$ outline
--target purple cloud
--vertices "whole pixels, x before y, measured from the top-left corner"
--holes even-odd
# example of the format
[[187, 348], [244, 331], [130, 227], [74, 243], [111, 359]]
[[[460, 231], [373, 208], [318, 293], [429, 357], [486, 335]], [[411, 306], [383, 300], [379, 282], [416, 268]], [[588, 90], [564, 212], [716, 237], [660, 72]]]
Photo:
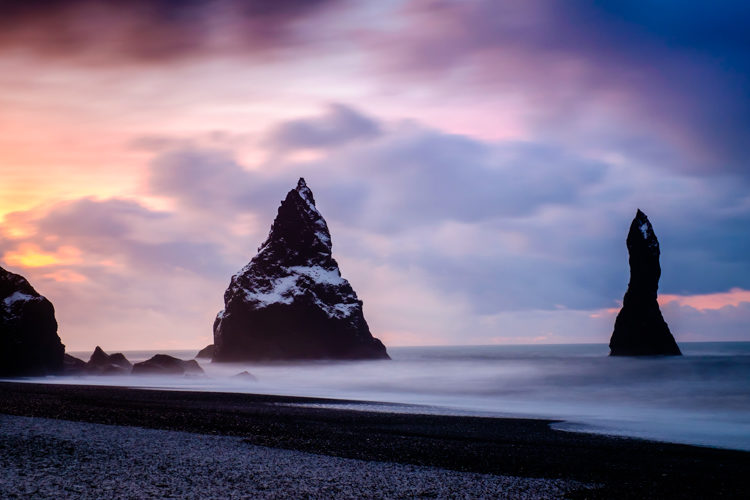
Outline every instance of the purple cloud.
[[102, 64], [141, 63], [159, 63], [219, 52], [239, 54], [267, 54], [279, 49], [294, 47], [301, 48], [309, 39], [297, 26], [323, 10], [336, 0], [284, 0], [269, 2], [261, 0], [192, 0], [180, 2], [171, 0], [119, 0], [103, 2], [92, 2], [85, 0], [30, 0], [21, 2], [7, 1], [0, 2], [0, 50], [21, 49], [46, 57], [63, 58], [80, 58]]
[[315, 149], [339, 146], [357, 140], [374, 138], [382, 133], [380, 126], [376, 121], [343, 104], [331, 104], [322, 116], [294, 120], [283, 123], [271, 132], [267, 140], [273, 148], [285, 150], [308, 149]]
[[[393, 78], [401, 81], [407, 76], [463, 92], [517, 97], [525, 106], [536, 133], [557, 140], [576, 141], [576, 147], [605, 147], [663, 166], [696, 173], [729, 172], [746, 173], [750, 154], [750, 62], [748, 24], [750, 9], [745, 2], [729, 2], [708, 6], [695, 2], [606, 3], [582, 1], [560, 3], [549, 0], [534, 0], [526, 2], [409, 2], [401, 12], [405, 28], [372, 33], [366, 42], [389, 64]], [[611, 131], [601, 138], [602, 125]]]
[[219, 221], [236, 220], [239, 215], [253, 213], [262, 224], [254, 236], [260, 244], [280, 199], [298, 176], [306, 177], [334, 233], [336, 252], [373, 263], [385, 257], [390, 267], [419, 270], [434, 288], [467, 296], [475, 310], [487, 315], [499, 311], [569, 308], [582, 310], [611, 307], [623, 294], [627, 284], [627, 258], [624, 238], [637, 206], [651, 215], [664, 250], [662, 290], [666, 293], [713, 293], [735, 286], [750, 288], [744, 233], [738, 229], [750, 223], [746, 193], [736, 182], [696, 180], [688, 176], [665, 176], [646, 167], [609, 165], [553, 146], [527, 142], [485, 142], [417, 126], [376, 123], [381, 132], [376, 138], [326, 150], [324, 158], [303, 163], [279, 160], [265, 169], [246, 169], [226, 153], [199, 149], [177, 150], [158, 156], [152, 164], [150, 186], [154, 195], [167, 196], [183, 206], [210, 213]]
[[174, 214], [167, 212], [153, 211], [134, 201], [121, 199], [94, 200], [87, 197], [76, 200], [61, 202], [45, 209], [9, 214], [9, 220], [22, 224], [29, 229], [29, 236], [14, 238], [5, 238], [2, 247], [7, 251], [19, 248], [28, 243], [33, 243], [43, 251], [53, 252], [62, 247], [72, 247], [81, 252], [82, 259], [67, 266], [72, 270], [86, 274], [103, 262], [117, 262], [133, 273], [146, 269], [154, 271], [166, 272], [182, 269], [192, 273], [208, 275], [229, 269], [223, 261], [222, 249], [215, 243], [203, 240], [197, 235], [193, 235], [184, 224], [179, 224]]
[[[539, 144], [511, 142], [492, 144], [408, 124], [355, 144], [344, 150], [331, 149], [323, 160], [302, 164], [281, 160], [264, 170], [242, 168], [228, 152], [194, 148], [172, 150], [156, 157], [150, 170], [148, 186], [153, 194], [171, 197], [184, 205], [214, 210], [225, 215], [246, 210], [259, 210], [275, 201], [289, 189], [289, 180], [310, 173], [317, 181], [316, 190], [336, 212], [333, 216], [349, 223], [380, 230], [399, 231], [405, 228], [447, 220], [470, 222], [505, 216], [519, 217], [532, 214], [544, 207], [572, 203], [587, 187], [598, 183], [608, 168], [605, 164], [572, 155], [560, 149]], [[319, 121], [296, 120], [278, 125], [271, 133], [272, 137], [284, 136], [285, 140], [271, 141], [271, 147], [281, 152], [292, 152], [303, 143], [322, 142], [316, 133], [282, 134], [278, 131], [315, 129], [321, 122], [329, 124], [328, 116]], [[386, 130], [386, 126], [347, 108], [346, 114], [367, 125], [367, 130]], [[336, 135], [328, 128], [325, 142], [330, 145], [349, 138]], [[390, 184], [390, 189], [373, 189]], [[565, 176], [556, 175], [563, 169]], [[556, 182], [546, 182], [555, 176]]]

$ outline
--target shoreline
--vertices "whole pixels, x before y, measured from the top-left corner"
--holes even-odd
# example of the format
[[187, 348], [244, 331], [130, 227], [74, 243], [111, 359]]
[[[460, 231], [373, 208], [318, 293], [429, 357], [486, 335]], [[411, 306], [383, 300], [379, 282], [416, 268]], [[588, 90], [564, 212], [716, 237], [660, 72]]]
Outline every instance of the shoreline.
[[750, 453], [738, 451], [556, 430], [549, 426], [557, 420], [389, 413], [326, 407], [344, 404], [357, 406], [363, 402], [301, 397], [134, 389], [118, 387], [39, 384], [23, 382], [0, 382], [0, 413], [12, 415], [240, 437], [249, 444], [354, 459], [435, 467], [457, 471], [521, 477], [573, 480], [604, 485], [601, 489], [582, 492], [580, 498], [614, 498], [741, 497], [746, 493], [746, 471], [750, 469]]

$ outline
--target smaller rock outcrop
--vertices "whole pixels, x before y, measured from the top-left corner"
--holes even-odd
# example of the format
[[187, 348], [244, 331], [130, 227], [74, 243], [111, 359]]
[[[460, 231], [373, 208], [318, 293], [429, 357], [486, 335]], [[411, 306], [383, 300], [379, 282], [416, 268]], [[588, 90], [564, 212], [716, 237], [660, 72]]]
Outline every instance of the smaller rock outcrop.
[[132, 374], [137, 375], [149, 375], [153, 374], [168, 375], [201, 375], [205, 373], [195, 360], [183, 360], [164, 354], [158, 354], [147, 360], [133, 365]]
[[55, 316], [54, 308], [50, 301], [36, 291], [25, 278], [0, 267], [0, 376], [33, 376], [63, 373], [64, 347], [57, 333], [58, 325]]
[[101, 375], [106, 375], [129, 374], [133, 366], [122, 353], [117, 353], [110, 355], [106, 354], [99, 346], [97, 346], [86, 364], [86, 371], [88, 374]]
[[240, 379], [248, 381], [257, 381], [257, 377], [247, 371], [243, 371], [233, 376], [233, 378], [238, 379]]
[[215, 350], [215, 345], [213, 344], [209, 344], [209, 345], [199, 351], [197, 355], [194, 357], [197, 359], [209, 359], [213, 358]]
[[64, 354], [63, 367], [63, 373], [66, 375], [77, 375], [85, 373], [87, 364], [86, 362], [80, 359], [70, 355], [66, 353]]
[[623, 306], [616, 319], [614, 330], [610, 342], [610, 355], [615, 356], [669, 355], [682, 355], [661, 313], [657, 300], [658, 283], [661, 275], [659, 243], [650, 222], [644, 213], [639, 209], [630, 227], [626, 242], [629, 253], [630, 281], [623, 302]]
[[132, 363], [130, 363], [122, 353], [115, 353], [110, 355], [110, 362], [116, 366], [130, 370], [132, 367]]

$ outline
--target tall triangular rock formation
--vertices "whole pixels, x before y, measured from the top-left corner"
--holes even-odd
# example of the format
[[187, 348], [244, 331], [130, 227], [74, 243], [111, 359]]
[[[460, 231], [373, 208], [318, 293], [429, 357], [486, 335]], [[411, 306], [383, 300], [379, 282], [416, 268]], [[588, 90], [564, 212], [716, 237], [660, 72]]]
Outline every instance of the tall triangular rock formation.
[[63, 367], [64, 347], [57, 333], [57, 322], [52, 304], [35, 290], [25, 278], [0, 267], [0, 376], [30, 376], [62, 373]]
[[657, 300], [658, 283], [661, 273], [659, 260], [660, 254], [659, 244], [650, 222], [644, 213], [639, 209], [630, 227], [626, 242], [629, 253], [630, 281], [623, 302], [623, 306], [616, 319], [614, 330], [610, 342], [610, 355], [617, 356], [662, 355], [682, 355], [666, 323], [663, 318]]
[[257, 255], [241, 270], [233, 276], [224, 296], [225, 308], [218, 314], [214, 323], [214, 361], [226, 361], [329, 359], [389, 359], [384, 345], [372, 336], [363, 315], [361, 302], [347, 280], [341, 277], [338, 265], [332, 256], [331, 238], [326, 222], [316, 207], [312, 192], [301, 177], [296, 188], [292, 189], [281, 203], [267, 239], [260, 247]]

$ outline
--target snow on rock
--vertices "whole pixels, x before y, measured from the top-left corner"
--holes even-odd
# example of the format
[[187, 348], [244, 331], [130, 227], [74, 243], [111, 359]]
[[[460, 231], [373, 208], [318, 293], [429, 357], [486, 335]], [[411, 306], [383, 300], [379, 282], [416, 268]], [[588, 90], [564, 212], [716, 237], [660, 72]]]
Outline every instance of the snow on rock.
[[646, 243], [649, 248], [658, 255], [659, 251], [659, 245], [651, 224], [646, 215], [639, 209], [638, 210], [631, 226], [631, 232], [634, 238], [636, 236], [635, 229], [637, 227]]
[[24, 302], [32, 300], [38, 300], [42, 297], [35, 297], [31, 295], [23, 293], [18, 290], [11, 295], [7, 297], [3, 300], [6, 308], [12, 308], [16, 302]]
[[646, 221], [646, 223], [641, 224], [639, 228], [645, 240], [646, 239], [648, 238], [649, 226], [649, 225]]
[[64, 347], [57, 334], [57, 324], [52, 304], [35, 290], [24, 277], [10, 272], [0, 267], [0, 376], [19, 376], [42, 375], [62, 372], [63, 366]]
[[294, 359], [349, 359], [388, 358], [385, 347], [371, 335], [363, 315], [361, 302], [347, 280], [342, 277], [337, 263], [332, 256], [332, 244], [328, 226], [316, 206], [312, 191], [301, 177], [296, 188], [290, 191], [282, 202], [267, 239], [260, 247], [257, 255], [232, 278], [225, 294], [225, 309], [219, 312], [214, 323], [215, 361]]

